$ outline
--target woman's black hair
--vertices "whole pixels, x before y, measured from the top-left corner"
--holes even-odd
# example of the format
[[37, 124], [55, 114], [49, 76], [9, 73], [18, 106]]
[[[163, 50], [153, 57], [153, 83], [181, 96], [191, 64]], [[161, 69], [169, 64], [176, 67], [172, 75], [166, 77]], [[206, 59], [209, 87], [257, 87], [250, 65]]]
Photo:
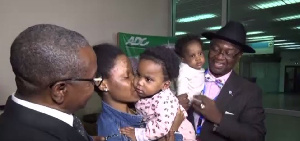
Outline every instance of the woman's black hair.
[[[97, 58], [97, 68], [96, 77], [102, 77], [102, 79], [106, 79], [109, 77], [111, 69], [114, 67], [116, 58], [120, 55], [125, 55], [122, 51], [121, 49], [116, 46], [109, 44], [105, 43], [103, 44], [95, 45], [93, 48]], [[98, 89], [100, 88], [95, 88], [95, 91], [99, 94], [102, 92]]]

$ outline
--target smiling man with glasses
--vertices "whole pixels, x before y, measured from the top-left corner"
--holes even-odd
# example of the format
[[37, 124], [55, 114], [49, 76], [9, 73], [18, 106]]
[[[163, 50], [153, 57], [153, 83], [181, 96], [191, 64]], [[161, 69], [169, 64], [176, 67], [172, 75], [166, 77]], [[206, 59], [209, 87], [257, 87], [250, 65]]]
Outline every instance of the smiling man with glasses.
[[[97, 67], [97, 62], [95, 54], [92, 48], [84, 37], [78, 33], [55, 25], [45, 24], [40, 24], [28, 28], [19, 34], [11, 46], [10, 62], [14, 73], [17, 87], [16, 92], [9, 97], [7, 101], [4, 113], [0, 116], [0, 140], [19, 141], [19, 140], [32, 141], [91, 141], [92, 139], [85, 131], [79, 119], [73, 115], [74, 112], [84, 107], [94, 91], [94, 86], [99, 86], [103, 78], [94, 78]], [[99, 137], [93, 139], [105, 139]]]
[[215, 33], [211, 32], [206, 32], [202, 34], [206, 38], [211, 41], [209, 49], [208, 59], [209, 67], [205, 74], [205, 87], [202, 95], [195, 96], [190, 109], [189, 120], [194, 123], [195, 129], [197, 130], [198, 138], [202, 141], [263, 141], [265, 137], [266, 131], [264, 123], [265, 116], [263, 107], [262, 106], [262, 91], [257, 85], [250, 82], [237, 75], [233, 70], [234, 67], [238, 62], [244, 52], [249, 53], [256, 53], [250, 46], [246, 45], [246, 31], [242, 23], [230, 21], [225, 26]]

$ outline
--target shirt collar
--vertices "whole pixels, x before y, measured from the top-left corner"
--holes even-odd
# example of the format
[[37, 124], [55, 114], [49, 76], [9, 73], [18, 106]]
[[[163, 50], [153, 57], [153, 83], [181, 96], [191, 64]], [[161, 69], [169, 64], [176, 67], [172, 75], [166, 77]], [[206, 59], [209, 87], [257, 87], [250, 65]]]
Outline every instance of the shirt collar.
[[223, 80], [221, 81], [225, 83], [229, 77], [232, 72], [232, 70], [226, 74], [220, 77], [217, 77], [217, 78], [211, 73], [209, 69], [207, 71], [208, 74], [209, 72], [210, 76], [216, 79], [218, 79]]
[[37, 104], [27, 101], [20, 99], [16, 97], [15, 98], [15, 94], [16, 93], [12, 94], [12, 100], [16, 103], [23, 106], [36, 111], [42, 113], [43, 113], [58, 119], [68, 124], [73, 127], [73, 116], [71, 114], [67, 114], [63, 112], [41, 105]]
[[107, 114], [111, 116], [111, 118], [120, 120], [121, 121], [127, 122], [127, 124], [132, 126], [139, 127], [141, 125], [143, 118], [141, 115], [136, 115], [122, 112], [115, 109], [108, 104], [106, 102], [102, 101], [102, 114], [106, 113]]

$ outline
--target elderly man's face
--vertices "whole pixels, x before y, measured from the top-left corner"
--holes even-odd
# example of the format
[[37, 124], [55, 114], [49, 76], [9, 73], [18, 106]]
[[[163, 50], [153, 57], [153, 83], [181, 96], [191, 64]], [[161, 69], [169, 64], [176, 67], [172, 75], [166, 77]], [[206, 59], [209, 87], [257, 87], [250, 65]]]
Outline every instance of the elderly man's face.
[[[84, 107], [94, 91], [94, 83], [89, 81], [77, 81], [70, 83], [70, 84], [67, 90], [68, 91], [66, 97], [65, 95], [64, 108], [72, 113]], [[94, 79], [97, 68], [97, 63], [96, 56], [92, 48], [93, 47], [86, 47], [80, 49], [79, 54], [81, 61], [82, 66], [86, 66], [85, 72], [86, 70], [85, 76], [81, 76], [82, 78], [89, 79]]]
[[242, 52], [234, 45], [229, 42], [219, 39], [213, 39], [210, 45], [208, 58], [209, 62], [209, 68], [212, 74], [216, 77], [220, 77], [228, 73], [233, 69], [235, 65], [239, 60], [242, 55]]

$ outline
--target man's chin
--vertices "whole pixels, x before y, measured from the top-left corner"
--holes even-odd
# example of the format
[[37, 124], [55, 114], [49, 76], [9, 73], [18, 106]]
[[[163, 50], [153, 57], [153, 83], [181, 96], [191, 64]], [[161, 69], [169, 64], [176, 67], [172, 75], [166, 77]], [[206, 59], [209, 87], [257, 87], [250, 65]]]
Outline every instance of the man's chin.
[[222, 76], [223, 74], [223, 69], [212, 68], [212, 70], [210, 67], [210, 71], [213, 75], [218, 76]]

